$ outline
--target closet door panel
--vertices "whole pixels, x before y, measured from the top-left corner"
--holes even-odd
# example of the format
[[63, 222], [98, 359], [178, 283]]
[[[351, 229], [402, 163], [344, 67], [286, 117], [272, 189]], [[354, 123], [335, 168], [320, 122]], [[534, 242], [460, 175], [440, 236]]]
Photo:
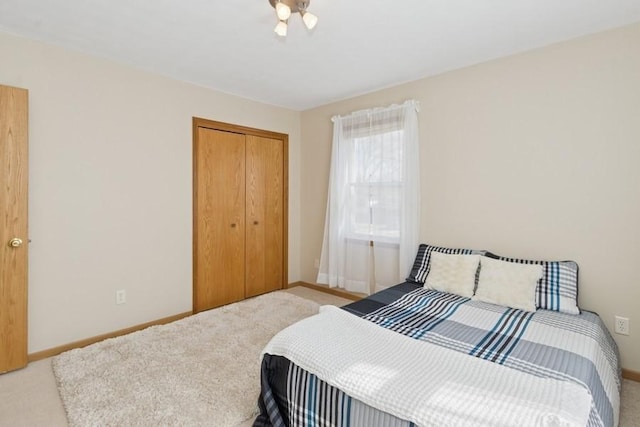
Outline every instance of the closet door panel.
[[195, 242], [194, 289], [194, 311], [200, 311], [237, 301], [244, 299], [245, 259], [245, 135], [199, 127], [198, 131], [197, 144], [196, 184], [197, 191], [195, 212], [197, 212], [194, 237]]
[[246, 211], [247, 219], [246, 248], [246, 293], [247, 297], [256, 295], [282, 288], [284, 279], [283, 275], [284, 239], [284, 209], [285, 205], [284, 196], [285, 187], [284, 178], [284, 144], [282, 140], [251, 135], [247, 135], [246, 139], [247, 195]]

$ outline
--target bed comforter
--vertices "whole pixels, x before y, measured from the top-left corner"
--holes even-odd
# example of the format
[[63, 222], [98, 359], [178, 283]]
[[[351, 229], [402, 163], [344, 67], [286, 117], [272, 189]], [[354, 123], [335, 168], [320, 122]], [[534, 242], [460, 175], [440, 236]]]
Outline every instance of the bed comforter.
[[254, 425], [306, 425], [369, 426], [450, 425], [617, 426], [620, 388], [617, 349], [597, 314], [585, 312], [577, 316], [542, 310], [532, 313], [474, 301], [461, 297], [406, 284], [342, 309], [324, 307], [319, 314], [289, 327], [276, 336], [265, 348], [262, 369], [261, 413]]

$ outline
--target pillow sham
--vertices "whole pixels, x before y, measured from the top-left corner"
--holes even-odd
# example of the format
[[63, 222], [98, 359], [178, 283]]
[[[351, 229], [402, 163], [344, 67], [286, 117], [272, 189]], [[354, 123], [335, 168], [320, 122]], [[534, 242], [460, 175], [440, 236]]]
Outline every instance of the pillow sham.
[[512, 263], [540, 265], [543, 267], [543, 274], [536, 288], [536, 306], [539, 308], [571, 314], [580, 314], [580, 310], [577, 303], [578, 293], [578, 264], [573, 261], [547, 261], [519, 259], [506, 257], [487, 252], [486, 256], [492, 258]]
[[481, 301], [514, 308], [532, 312], [536, 311], [535, 295], [538, 282], [542, 276], [543, 270], [542, 265], [513, 263], [490, 258], [483, 256], [480, 260], [480, 270], [478, 284], [473, 300]]
[[412, 269], [409, 275], [406, 279], [407, 281], [422, 284], [424, 284], [425, 281], [430, 269], [430, 261], [431, 253], [434, 252], [449, 254], [480, 255], [487, 253], [483, 250], [463, 249], [462, 248], [458, 249], [434, 246], [426, 244], [420, 244], [418, 250]]
[[466, 297], [471, 298], [474, 293], [477, 272], [480, 260], [480, 255], [457, 255], [441, 253], [433, 251], [431, 254], [430, 264], [431, 263], [430, 271], [425, 281], [424, 287], [430, 289], [455, 294]]

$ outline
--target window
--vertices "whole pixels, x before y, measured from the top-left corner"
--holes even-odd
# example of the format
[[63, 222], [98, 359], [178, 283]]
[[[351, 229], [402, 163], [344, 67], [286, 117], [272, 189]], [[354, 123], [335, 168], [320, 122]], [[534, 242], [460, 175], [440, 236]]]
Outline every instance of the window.
[[353, 154], [351, 161], [349, 179], [349, 202], [351, 206], [349, 210], [348, 233], [350, 238], [393, 243], [398, 243], [400, 235], [400, 209], [402, 185], [403, 131], [398, 130], [375, 135], [371, 137], [358, 137], [351, 140]]

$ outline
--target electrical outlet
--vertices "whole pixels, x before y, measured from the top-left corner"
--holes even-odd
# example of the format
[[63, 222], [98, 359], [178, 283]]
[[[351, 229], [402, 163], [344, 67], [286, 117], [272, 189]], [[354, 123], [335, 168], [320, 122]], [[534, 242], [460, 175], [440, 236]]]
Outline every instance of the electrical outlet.
[[624, 317], [616, 316], [615, 317], [615, 333], [623, 335], [629, 335], [629, 319]]
[[117, 290], [116, 293], [116, 304], [125, 304], [126, 302], [126, 292], [123, 288], [122, 290]]

